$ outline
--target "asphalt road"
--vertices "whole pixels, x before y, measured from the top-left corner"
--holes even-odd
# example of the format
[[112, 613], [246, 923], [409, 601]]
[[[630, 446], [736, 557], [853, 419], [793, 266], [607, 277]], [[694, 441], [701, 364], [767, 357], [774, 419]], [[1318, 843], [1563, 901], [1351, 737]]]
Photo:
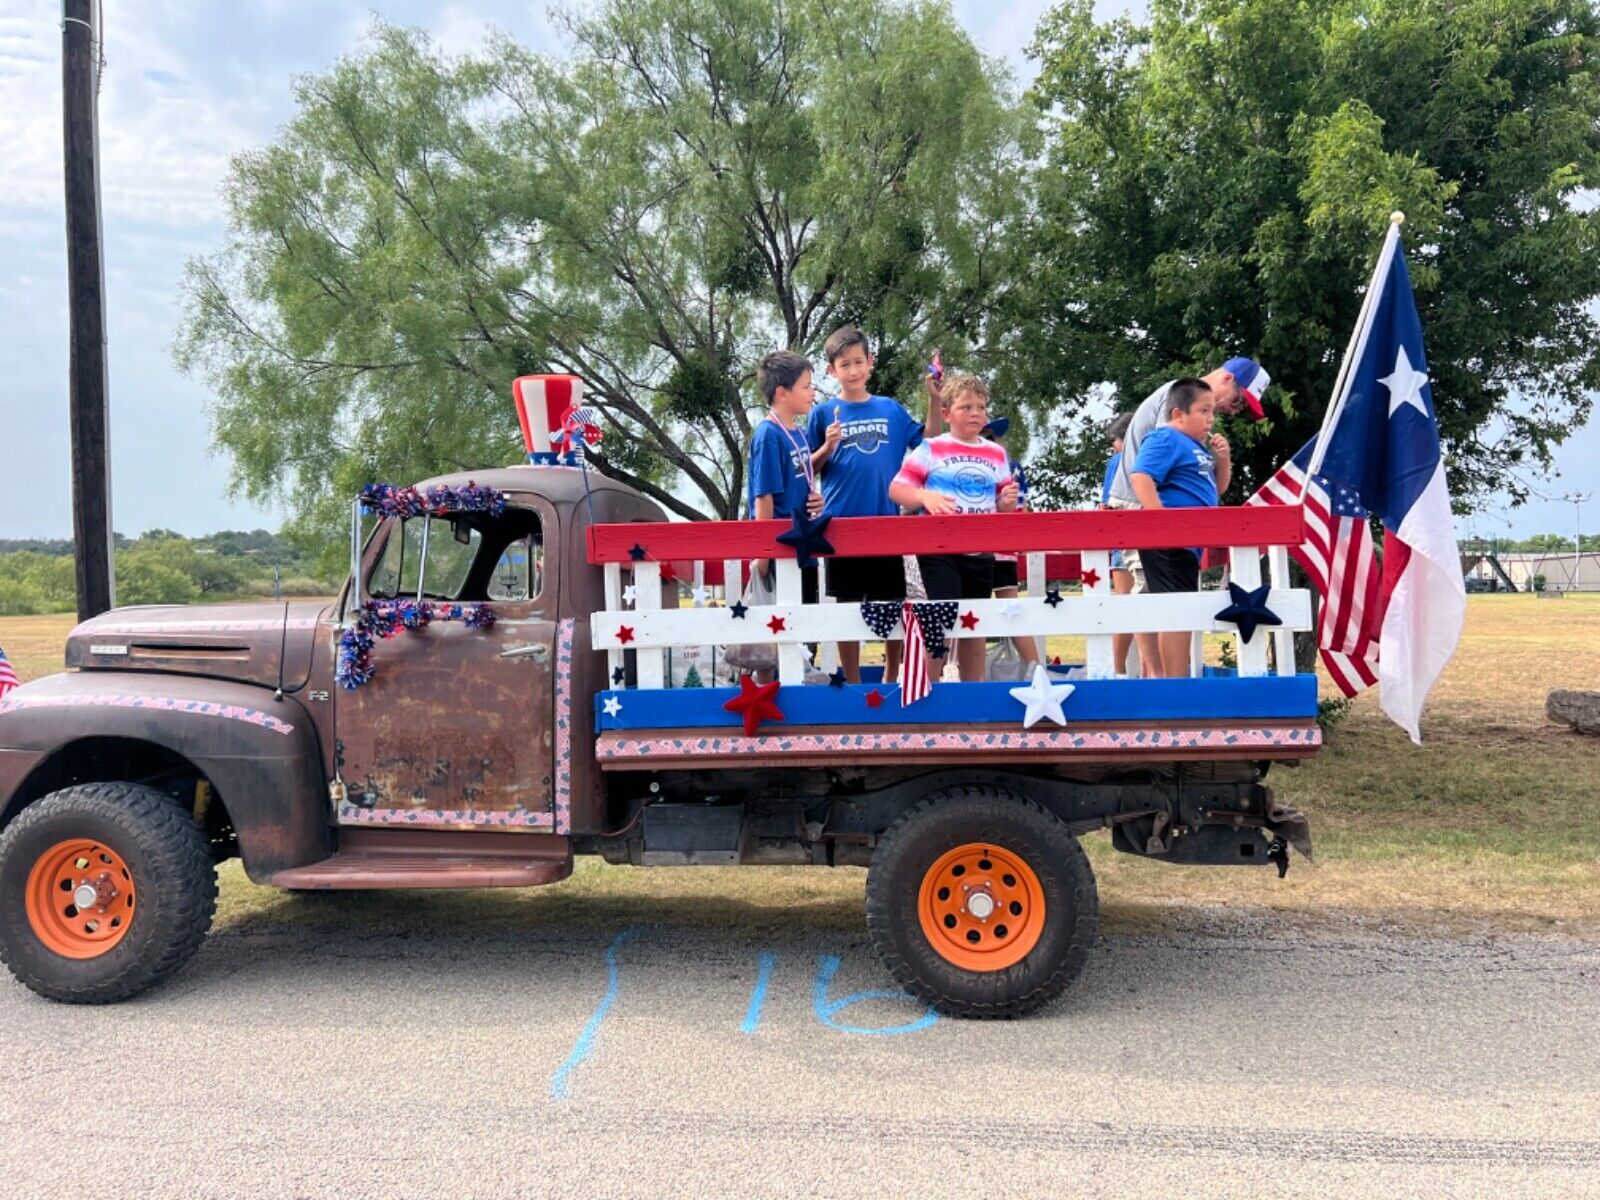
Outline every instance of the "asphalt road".
[[0, 1196], [136, 1196], [997, 1196], [1600, 1196], [1600, 945], [1519, 935], [1466, 941], [1419, 940], [1369, 931], [1287, 931], [1261, 916], [1192, 912], [1175, 932], [1104, 939], [1075, 991], [1040, 1017], [1004, 1025], [936, 1019], [904, 999], [849, 997], [891, 987], [860, 933], [775, 929], [769, 937], [694, 925], [681, 898], [669, 922], [449, 932], [426, 897], [405, 922], [362, 922], [360, 900], [340, 899], [339, 921], [221, 929], [180, 977], [134, 1002], [101, 1010], [56, 1006], [0, 979]]

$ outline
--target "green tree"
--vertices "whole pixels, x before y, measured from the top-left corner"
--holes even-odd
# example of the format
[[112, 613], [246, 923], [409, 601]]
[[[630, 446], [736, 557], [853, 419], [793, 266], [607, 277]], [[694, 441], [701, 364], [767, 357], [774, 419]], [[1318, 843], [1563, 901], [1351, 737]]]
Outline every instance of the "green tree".
[[1269, 428], [1235, 426], [1240, 497], [1317, 430], [1391, 209], [1408, 214], [1404, 229], [1454, 495], [1464, 506], [1492, 491], [1524, 496], [1518, 468], [1548, 468], [1552, 448], [1587, 418], [1600, 377], [1600, 325], [1590, 304], [1600, 293], [1600, 211], [1582, 198], [1600, 182], [1600, 19], [1592, 0], [1152, 0], [1147, 22], [1096, 23], [1089, 0], [1071, 0], [1045, 17], [1033, 46], [1041, 68], [1032, 94], [1049, 147], [1031, 186], [1038, 207], [1012, 244], [1027, 283], [1009, 298], [1006, 384], [1054, 415], [1059, 438], [1039, 477], [1061, 495], [1088, 493], [1105, 461], [1104, 441], [1086, 426], [1086, 403], [1109, 383], [1121, 408], [1131, 407], [1164, 378], [1215, 367], [1231, 353], [1254, 352], [1273, 375]]
[[610, 0], [590, 16], [568, 18], [574, 55], [554, 62], [501, 39], [478, 58], [444, 59], [420, 34], [379, 24], [366, 51], [298, 84], [298, 111], [275, 144], [236, 159], [226, 188], [233, 235], [223, 251], [190, 265], [179, 365], [207, 373], [218, 393], [213, 435], [233, 460], [235, 487], [253, 499], [283, 499], [301, 531], [334, 528], [352, 491], [371, 477], [403, 480], [515, 458], [521, 453], [508, 392], [516, 374], [545, 370], [580, 374], [603, 417], [605, 441], [589, 461], [685, 516], [734, 516], [742, 494], [754, 361], [775, 346], [813, 351], [836, 325], [860, 321], [879, 346], [877, 387], [914, 399], [927, 350], [939, 344], [956, 360], [975, 342], [1006, 281], [992, 247], [1017, 206], [1019, 114], [1000, 68], [982, 56], [942, 2], [873, 0]]

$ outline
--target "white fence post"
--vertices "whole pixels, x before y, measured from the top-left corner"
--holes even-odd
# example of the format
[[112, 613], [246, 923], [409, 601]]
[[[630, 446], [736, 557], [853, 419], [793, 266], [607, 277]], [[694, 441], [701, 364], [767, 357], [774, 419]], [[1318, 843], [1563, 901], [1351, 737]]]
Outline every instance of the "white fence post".
[[[1046, 554], [1042, 552], [1030, 552], [1025, 555], [1026, 565], [1026, 592], [1030, 599], [1045, 597], [1048, 586], [1046, 567]], [[1040, 661], [1048, 663], [1047, 646], [1047, 638], [1043, 636], [1036, 636], [1035, 641]]]
[[[772, 559], [776, 570], [774, 597], [776, 605], [802, 605], [802, 573], [797, 561], [789, 558]], [[784, 686], [804, 684], [806, 651], [803, 643], [786, 643], [778, 646], [778, 680]]]
[[[1235, 635], [1237, 672], [1240, 677], [1258, 677], [1268, 674], [1267, 651], [1267, 639], [1263, 633], [1265, 627], [1261, 627], [1248, 642], [1240, 635]], [[1230, 547], [1230, 580], [1249, 592], [1261, 586], [1260, 548], [1252, 547]]]
[[[642, 561], [634, 564], [633, 572], [636, 595], [635, 610], [641, 612], [660, 610], [662, 593], [661, 564]], [[665, 650], [658, 648], [637, 648], [636, 655], [638, 685], [642, 688], [663, 688], [665, 684]], [[624, 614], [621, 623], [626, 624], [627, 620]]]
[[[1297, 673], [1297, 669], [1293, 630], [1286, 626], [1275, 627], [1272, 635], [1276, 662], [1276, 673], [1280, 675], [1293, 675]], [[1268, 551], [1268, 578], [1274, 590], [1286, 590], [1290, 588], [1289, 554], [1287, 546], [1271, 546]]]
[[[605, 605], [608, 613], [620, 613], [623, 609], [622, 601], [621, 564], [612, 562], [604, 564], [604, 585]], [[624, 685], [613, 682], [617, 670], [624, 667], [624, 652], [619, 649], [609, 649], [607, 653], [608, 676], [607, 687], [620, 687]]]
[[[1085, 578], [1083, 588], [1084, 595], [1112, 595], [1110, 553], [1103, 551], [1084, 551], [1081, 556], [1082, 570]], [[1086, 669], [1088, 677], [1092, 679], [1112, 678], [1115, 674], [1113, 635], [1095, 633], [1087, 636]], [[1087, 578], [1092, 575], [1095, 581], [1091, 584]]]

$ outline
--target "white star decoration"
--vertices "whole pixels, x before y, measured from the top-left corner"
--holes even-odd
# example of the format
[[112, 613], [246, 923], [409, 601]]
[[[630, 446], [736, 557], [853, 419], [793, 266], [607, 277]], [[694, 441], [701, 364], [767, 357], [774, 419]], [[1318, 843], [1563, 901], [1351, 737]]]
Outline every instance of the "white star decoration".
[[1052, 684], [1047, 670], [1041, 665], [1035, 667], [1032, 679], [1028, 686], [1009, 689], [1011, 697], [1025, 705], [1024, 727], [1029, 728], [1046, 716], [1062, 727], [1068, 724], [1061, 705], [1076, 688], [1070, 684]]
[[623, 589], [623, 601], [627, 604], [632, 605], [636, 604], [637, 592], [635, 585], [630, 584]]
[[1012, 619], [1022, 614], [1022, 606], [1018, 600], [1008, 600], [1003, 607], [1003, 616], [1008, 619]]
[[704, 607], [707, 603], [710, 597], [710, 590], [704, 587], [697, 587], [692, 590], [693, 603], [695, 607]]
[[1408, 404], [1413, 405], [1425, 418], [1428, 414], [1421, 395], [1423, 387], [1431, 381], [1425, 372], [1414, 370], [1403, 345], [1398, 352], [1393, 374], [1378, 380], [1391, 391], [1389, 417], [1393, 417], [1400, 408]]
[[602, 709], [606, 716], [614, 718], [619, 714], [622, 708], [621, 702], [614, 696], [608, 698], [603, 702]]

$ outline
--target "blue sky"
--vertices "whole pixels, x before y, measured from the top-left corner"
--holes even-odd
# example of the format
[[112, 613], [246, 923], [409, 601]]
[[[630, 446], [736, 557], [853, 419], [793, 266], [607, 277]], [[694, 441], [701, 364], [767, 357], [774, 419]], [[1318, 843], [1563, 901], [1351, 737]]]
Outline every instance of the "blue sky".
[[[448, 51], [474, 48], [491, 22], [532, 47], [557, 52], [562, 45], [543, 3], [299, 0], [116, 0], [108, 5], [101, 117], [104, 223], [109, 325], [114, 525], [125, 534], [161, 526], [196, 535], [227, 527], [277, 527], [278, 514], [226, 499], [228, 463], [209, 449], [208, 388], [173, 368], [170, 351], [179, 313], [179, 285], [185, 261], [219, 246], [225, 233], [218, 190], [231, 155], [269, 140], [290, 114], [292, 76], [321, 69], [358, 46], [375, 12], [394, 22], [426, 28]], [[59, 0], [0, 0], [0, 327], [0, 464], [12, 502], [0, 509], [0, 537], [69, 536], [71, 524], [68, 441], [65, 241], [61, 177]], [[955, 0], [955, 12], [985, 50], [1010, 60], [1020, 79], [1030, 74], [1022, 53], [1048, 0]], [[1505, 535], [1571, 529], [1573, 507], [1558, 502], [1482, 515], [1462, 524], [1462, 532]], [[1600, 460], [1600, 427], [1592, 424], [1564, 447], [1558, 462], [1568, 478], [1539, 484], [1548, 493], [1586, 484]], [[1104, 16], [1125, 6], [1102, 0]]]

